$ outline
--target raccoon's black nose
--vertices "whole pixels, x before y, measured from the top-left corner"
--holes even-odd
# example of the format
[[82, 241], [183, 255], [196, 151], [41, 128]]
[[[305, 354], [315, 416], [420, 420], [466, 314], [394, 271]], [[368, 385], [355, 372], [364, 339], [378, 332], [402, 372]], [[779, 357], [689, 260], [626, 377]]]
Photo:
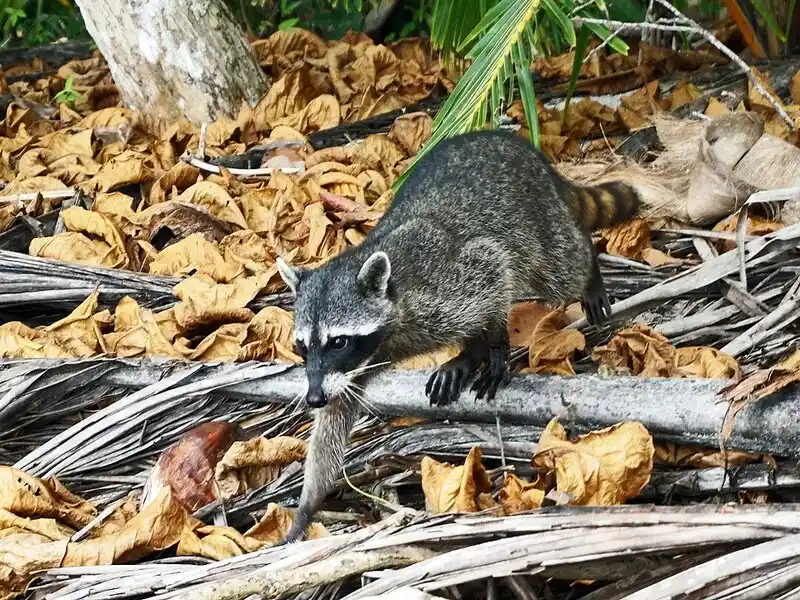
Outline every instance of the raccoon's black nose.
[[306, 396], [306, 402], [310, 408], [320, 408], [324, 407], [327, 403], [327, 399], [323, 391], [319, 390], [320, 391], [309, 391]]

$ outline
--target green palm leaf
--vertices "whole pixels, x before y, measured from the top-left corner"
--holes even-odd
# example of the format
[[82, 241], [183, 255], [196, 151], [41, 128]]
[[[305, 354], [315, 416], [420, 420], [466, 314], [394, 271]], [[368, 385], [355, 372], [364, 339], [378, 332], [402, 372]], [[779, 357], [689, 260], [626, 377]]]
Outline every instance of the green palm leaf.
[[[433, 134], [417, 155], [413, 163], [395, 183], [395, 190], [399, 187], [418, 160], [441, 140], [450, 136], [483, 127], [487, 120], [489, 108], [496, 115], [503, 100], [510, 101], [507, 86], [513, 83], [513, 74], [519, 76], [522, 90], [527, 97], [523, 102], [535, 143], [538, 143], [538, 124], [530, 72], [531, 56], [530, 43], [533, 18], [540, 7], [540, 0], [501, 0], [486, 14], [495, 17], [494, 22], [479, 21], [476, 25], [486, 32], [478, 38], [466, 57], [473, 63], [458, 83], [445, 104], [436, 116]], [[474, 37], [467, 33], [462, 40]]]

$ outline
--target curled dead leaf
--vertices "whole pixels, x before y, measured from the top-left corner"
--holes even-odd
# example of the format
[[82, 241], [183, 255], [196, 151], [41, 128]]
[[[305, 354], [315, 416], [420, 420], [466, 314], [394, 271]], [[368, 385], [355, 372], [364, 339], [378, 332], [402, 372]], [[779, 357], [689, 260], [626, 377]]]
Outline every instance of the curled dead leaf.
[[307, 443], [297, 438], [282, 436], [269, 439], [260, 437], [245, 441], [236, 442], [230, 447], [216, 467], [215, 477], [224, 498], [230, 498], [273, 481], [279, 474], [282, 467], [291, 463], [305, 460], [307, 449]]
[[675, 358], [677, 370], [681, 376], [695, 378], [736, 379], [741, 378], [741, 370], [735, 358], [712, 347], [683, 347], [677, 349]]
[[495, 506], [490, 494], [492, 489], [491, 482], [481, 461], [481, 452], [479, 447], [472, 447], [463, 466], [456, 466], [439, 462], [428, 457], [424, 457], [421, 464], [422, 486], [428, 510], [435, 513], [456, 512], [475, 512]]
[[206, 275], [219, 282], [230, 282], [244, 273], [243, 267], [236, 263], [227, 262], [222, 255], [218, 246], [208, 241], [199, 233], [192, 234], [159, 252], [149, 265], [149, 273], [173, 276], [185, 276], [193, 274]]
[[431, 136], [433, 124], [433, 119], [425, 112], [416, 112], [403, 115], [397, 118], [392, 125], [389, 134], [389, 138], [399, 144], [405, 151], [407, 155], [414, 156]]
[[720, 451], [698, 446], [663, 443], [655, 443], [655, 451], [654, 460], [659, 463], [680, 467], [705, 468], [719, 467], [726, 468], [739, 466], [752, 463], [760, 462], [764, 459], [762, 455], [733, 450]]
[[580, 332], [574, 329], [565, 329], [568, 320], [563, 309], [558, 309], [552, 311], [541, 319], [535, 326], [530, 342], [529, 359], [530, 371], [536, 373], [544, 373], [560, 375], [575, 375], [571, 362], [571, 358], [576, 350], [583, 350], [585, 346], [585, 338]]
[[173, 293], [182, 301], [175, 306], [174, 312], [176, 321], [183, 331], [190, 331], [198, 327], [233, 322], [248, 322], [253, 316], [253, 312], [244, 307], [255, 298], [260, 288], [257, 278], [241, 278], [229, 284], [218, 284], [207, 275], [197, 275], [183, 280], [174, 288]]
[[675, 360], [676, 350], [664, 336], [645, 325], [639, 324], [634, 325], [618, 333], [607, 345], [594, 348], [591, 359], [615, 371], [629, 371], [634, 375], [639, 375], [645, 377], [669, 377], [675, 375]]
[[525, 481], [510, 473], [506, 475], [502, 488], [499, 493], [498, 500], [507, 514], [513, 514], [534, 509], [540, 508], [545, 498], [545, 492], [543, 484], [538, 480], [532, 483]]
[[[277, 504], [270, 503], [265, 514], [258, 523], [245, 532], [245, 537], [254, 539], [264, 544], [270, 543], [274, 544], [283, 541], [294, 522], [294, 513]], [[306, 539], [318, 539], [330, 535], [322, 523], [312, 522], [306, 532]]]
[[554, 418], [547, 426], [540, 439], [532, 464], [535, 468], [556, 473], [557, 491], [569, 494], [574, 505], [617, 505], [637, 496], [649, 481], [652, 470], [655, 450], [652, 437], [643, 425], [637, 422], [625, 422], [580, 436], [574, 441], [568, 441], [566, 431]]

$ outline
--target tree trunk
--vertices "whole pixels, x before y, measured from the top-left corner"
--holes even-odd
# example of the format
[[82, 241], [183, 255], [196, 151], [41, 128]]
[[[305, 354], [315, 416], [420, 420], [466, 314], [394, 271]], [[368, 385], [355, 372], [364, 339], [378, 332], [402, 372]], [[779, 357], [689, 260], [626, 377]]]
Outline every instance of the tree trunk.
[[77, 0], [87, 29], [108, 62], [112, 74], [126, 104], [134, 109], [170, 120], [184, 118], [197, 123], [236, 115], [244, 100], [253, 106], [267, 87], [266, 80], [249, 48], [245, 38], [221, 0]]

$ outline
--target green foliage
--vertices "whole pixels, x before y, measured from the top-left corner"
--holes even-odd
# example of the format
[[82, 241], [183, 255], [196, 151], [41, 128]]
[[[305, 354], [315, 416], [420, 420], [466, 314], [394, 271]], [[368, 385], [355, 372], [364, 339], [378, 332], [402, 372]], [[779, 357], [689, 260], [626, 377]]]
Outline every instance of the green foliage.
[[77, 102], [84, 101], [83, 96], [74, 89], [73, 77], [69, 76], [65, 82], [64, 87], [54, 98], [57, 103], [66, 103], [69, 107], [73, 107]]
[[[432, 137], [417, 156], [413, 164], [440, 141], [449, 136], [484, 127], [487, 121], [497, 124], [502, 111], [513, 99], [516, 88], [522, 101], [532, 143], [539, 147], [538, 119], [535, 92], [530, 71], [533, 55], [544, 56], [561, 53], [575, 47], [576, 54], [569, 89], [570, 98], [574, 90], [581, 63], [585, 55], [590, 34], [605, 40], [612, 33], [601, 26], [586, 26], [577, 36], [572, 20], [575, 16], [600, 17], [609, 15], [605, 0], [435, 0], [431, 36], [433, 45], [447, 55], [466, 58], [471, 64], [436, 117]], [[615, 18], [623, 20], [641, 20], [644, 16], [643, 5], [627, 0], [616, 5]], [[622, 39], [612, 38], [607, 45], [615, 51], [627, 54], [629, 47]], [[404, 176], [395, 183], [395, 188], [401, 186]]]
[[79, 10], [70, 0], [0, 0], [0, 31], [2, 35], [0, 47], [13, 47], [41, 45], [53, 42], [61, 38], [75, 39], [88, 39]]

